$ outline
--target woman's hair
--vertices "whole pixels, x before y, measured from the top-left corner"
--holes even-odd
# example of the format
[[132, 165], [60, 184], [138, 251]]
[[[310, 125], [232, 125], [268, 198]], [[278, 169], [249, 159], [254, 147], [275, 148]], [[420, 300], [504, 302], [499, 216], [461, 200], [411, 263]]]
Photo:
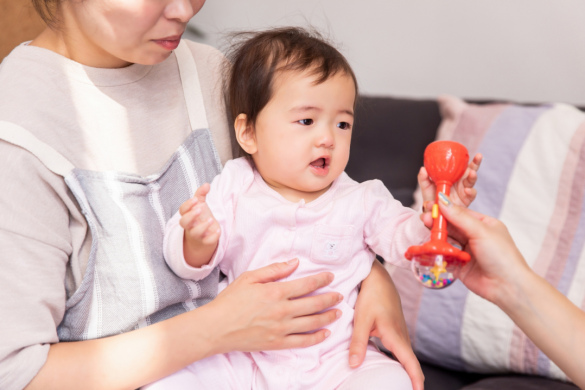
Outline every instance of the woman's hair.
[[329, 43], [316, 31], [311, 31], [298, 27], [286, 27], [257, 32], [242, 32], [234, 34], [235, 42], [227, 53], [229, 61], [226, 80], [226, 103], [230, 114], [234, 119], [241, 113], [246, 114], [248, 123], [254, 124], [260, 112], [265, 106], [273, 95], [272, 89], [275, 75], [279, 72], [289, 71], [302, 72], [307, 71], [312, 75], [316, 76], [316, 84], [320, 84], [336, 74], [341, 73], [348, 75], [353, 79], [355, 85], [357, 98], [357, 80], [349, 64], [342, 54]]
[[61, 0], [32, 0], [32, 3], [35, 9], [40, 16], [47, 25], [53, 27], [57, 24], [56, 14], [55, 13], [58, 7]]

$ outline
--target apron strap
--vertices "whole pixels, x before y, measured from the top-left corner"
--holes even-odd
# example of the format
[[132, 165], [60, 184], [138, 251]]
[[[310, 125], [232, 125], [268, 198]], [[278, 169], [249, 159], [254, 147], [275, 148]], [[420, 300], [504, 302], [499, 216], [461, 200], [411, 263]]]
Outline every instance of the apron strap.
[[64, 177], [74, 169], [74, 165], [62, 155], [49, 145], [40, 140], [27, 130], [13, 123], [4, 121], [0, 121], [0, 139], [7, 141], [28, 151], [36, 157], [50, 170], [56, 174]]
[[175, 51], [178, 64], [180, 76], [182, 84], [190, 123], [192, 131], [200, 129], [208, 129], [208, 124], [198, 75], [195, 61], [192, 53], [186, 41], [183, 39]]

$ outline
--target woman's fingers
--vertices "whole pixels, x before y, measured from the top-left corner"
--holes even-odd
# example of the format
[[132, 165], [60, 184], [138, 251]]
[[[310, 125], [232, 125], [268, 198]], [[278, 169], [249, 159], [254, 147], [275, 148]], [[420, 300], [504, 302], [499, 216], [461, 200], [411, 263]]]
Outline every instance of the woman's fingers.
[[327, 329], [322, 329], [312, 333], [298, 334], [292, 334], [288, 336], [283, 340], [281, 349], [304, 348], [315, 345], [323, 341], [330, 336], [330, 331]]
[[341, 314], [340, 310], [330, 308], [340, 302], [340, 293], [334, 292], [304, 296], [332, 282], [334, 276], [330, 273], [322, 273], [290, 281], [280, 282], [281, 279], [291, 275], [298, 266], [298, 259], [286, 262], [278, 263], [243, 273], [231, 283], [206, 307], [216, 313], [218, 324], [216, 330], [222, 341], [218, 348], [219, 352], [234, 350], [248, 351], [269, 350], [304, 347], [316, 344], [324, 340], [330, 331], [323, 328], [336, 320]]
[[286, 335], [293, 335], [306, 334], [322, 328], [332, 323], [336, 320], [341, 317], [342, 314], [340, 310], [336, 309], [332, 309], [321, 313], [291, 318], [286, 327]]
[[[343, 296], [336, 292], [329, 292], [296, 299], [290, 297], [288, 309], [293, 317], [298, 317], [311, 315], [332, 307], [338, 304], [343, 300]], [[282, 295], [286, 296], [289, 294], [285, 293]]]
[[485, 217], [485, 216], [471, 210], [462, 208], [461, 206], [454, 205], [451, 200], [442, 194], [439, 194], [439, 205], [441, 212], [450, 224], [460, 230], [468, 239], [471, 233], [482, 228], [482, 223], [479, 221]]
[[302, 297], [328, 285], [333, 281], [334, 275], [329, 272], [321, 272], [321, 273], [289, 281], [280, 282], [279, 285], [285, 297], [290, 299]]
[[[304, 296], [330, 284], [333, 279], [333, 274], [329, 272], [322, 272], [317, 274], [289, 281], [279, 282], [277, 286], [271, 286], [272, 294], [277, 294], [279, 298], [285, 299], [296, 298]], [[298, 259], [293, 259], [286, 262], [282, 262], [274, 263], [256, 270], [244, 272], [238, 279], [242, 279], [248, 283], [265, 283], [274, 282], [289, 276], [298, 266]]]
[[263, 283], [274, 282], [289, 276], [298, 266], [298, 259], [293, 259], [286, 262], [277, 262], [255, 270], [247, 271], [240, 275], [241, 276], [235, 280], [241, 280], [248, 283]]

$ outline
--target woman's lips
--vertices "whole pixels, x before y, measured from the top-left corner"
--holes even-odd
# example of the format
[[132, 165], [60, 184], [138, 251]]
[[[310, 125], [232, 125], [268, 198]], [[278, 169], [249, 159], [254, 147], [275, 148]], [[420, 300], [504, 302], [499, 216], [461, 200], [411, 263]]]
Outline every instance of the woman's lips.
[[169, 50], [173, 50], [177, 48], [180, 43], [181, 39], [181, 36], [175, 36], [173, 37], [167, 37], [162, 39], [154, 40], [155, 44], [156, 43], [165, 49]]

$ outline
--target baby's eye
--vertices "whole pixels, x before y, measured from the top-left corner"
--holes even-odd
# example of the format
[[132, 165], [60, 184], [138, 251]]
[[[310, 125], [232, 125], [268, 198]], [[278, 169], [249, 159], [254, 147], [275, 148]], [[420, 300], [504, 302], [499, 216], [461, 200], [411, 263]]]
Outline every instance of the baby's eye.
[[308, 126], [313, 124], [313, 120], [311, 119], [302, 119], [297, 122], [303, 125]]
[[341, 122], [337, 124], [337, 127], [343, 130], [347, 130], [351, 129], [351, 124], [347, 122]]

